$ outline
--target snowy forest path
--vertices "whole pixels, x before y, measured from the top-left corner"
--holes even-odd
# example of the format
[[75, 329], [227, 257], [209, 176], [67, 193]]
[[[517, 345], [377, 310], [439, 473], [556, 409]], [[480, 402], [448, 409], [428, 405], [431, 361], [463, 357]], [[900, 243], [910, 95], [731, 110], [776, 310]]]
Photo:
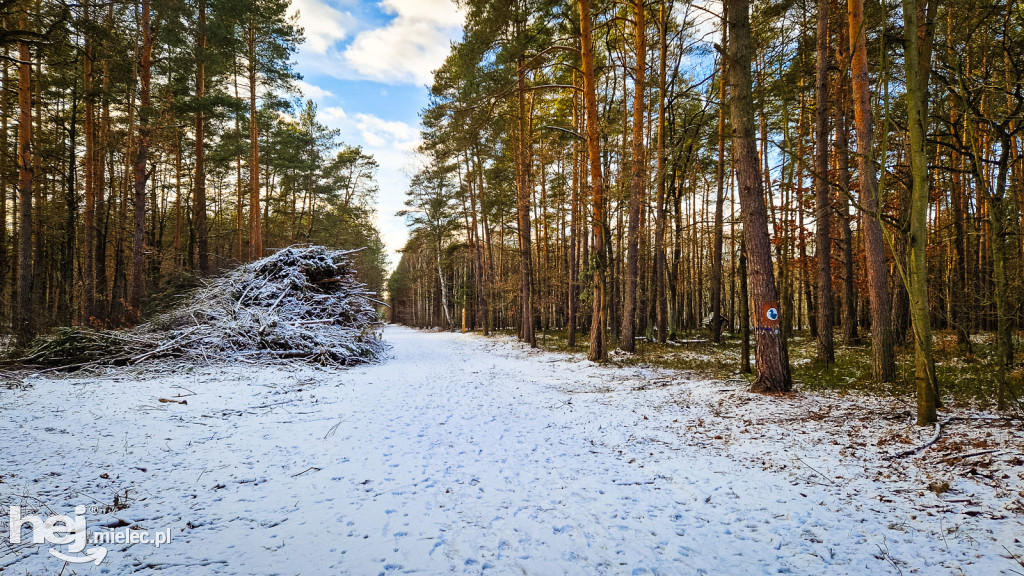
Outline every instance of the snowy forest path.
[[[68, 515], [75, 504], [91, 505], [89, 529], [122, 522], [146, 530], [172, 529], [172, 541], [159, 548], [142, 544], [108, 545], [107, 573], [214, 574], [736, 574], [747, 573], [838, 574], [888, 573], [896, 566], [934, 573], [998, 573], [1014, 565], [998, 555], [1020, 534], [1019, 517], [998, 521], [959, 515], [955, 530], [925, 513], [913, 483], [889, 484], [870, 478], [862, 458], [845, 458], [827, 430], [812, 432], [775, 427], [788, 405], [673, 372], [593, 364], [582, 357], [531, 350], [509, 339], [425, 332], [390, 325], [383, 331], [392, 348], [388, 362], [342, 370], [306, 366], [194, 368], [183, 374], [178, 366], [141, 374], [117, 370], [95, 378], [33, 379], [31, 386], [0, 393], [0, 437], [7, 466], [0, 473], [2, 502], [45, 505]], [[39, 545], [5, 546], [0, 543], [0, 572], [56, 573], [62, 564]], [[747, 418], [722, 413], [724, 396]]]

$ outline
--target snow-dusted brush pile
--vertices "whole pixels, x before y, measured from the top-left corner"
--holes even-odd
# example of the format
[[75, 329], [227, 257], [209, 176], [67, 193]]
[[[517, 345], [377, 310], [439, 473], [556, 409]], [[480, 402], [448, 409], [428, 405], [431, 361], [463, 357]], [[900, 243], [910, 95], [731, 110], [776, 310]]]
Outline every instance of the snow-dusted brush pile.
[[190, 294], [183, 304], [130, 331], [65, 329], [21, 359], [21, 363], [69, 366], [95, 364], [133, 364], [154, 358], [175, 357], [204, 361], [246, 360], [273, 361], [300, 359], [327, 365], [353, 365], [374, 362], [383, 357], [387, 349], [379, 331], [383, 325], [377, 307], [381, 304], [357, 278], [354, 264], [349, 257], [352, 251], [337, 251], [318, 246], [294, 246], [208, 281], [205, 286]]

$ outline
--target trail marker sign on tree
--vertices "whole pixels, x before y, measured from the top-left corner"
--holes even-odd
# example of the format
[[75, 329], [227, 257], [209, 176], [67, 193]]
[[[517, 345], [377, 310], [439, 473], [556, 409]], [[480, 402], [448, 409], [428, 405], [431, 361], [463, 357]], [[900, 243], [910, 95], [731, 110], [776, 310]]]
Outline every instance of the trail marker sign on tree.
[[756, 320], [756, 325], [758, 329], [769, 330], [775, 330], [779, 328], [779, 320], [780, 316], [778, 302], [763, 302], [759, 308], [759, 313]]

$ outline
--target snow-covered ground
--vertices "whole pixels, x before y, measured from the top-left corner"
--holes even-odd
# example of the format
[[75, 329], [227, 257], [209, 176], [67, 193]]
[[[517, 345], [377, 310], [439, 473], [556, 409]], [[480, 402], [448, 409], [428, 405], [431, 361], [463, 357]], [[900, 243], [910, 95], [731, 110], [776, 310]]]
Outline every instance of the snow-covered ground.
[[[171, 364], [63, 378], [33, 377], [25, 386], [0, 387], [0, 573], [25, 574], [417, 574], [1003, 574], [1024, 573], [1024, 534], [1024, 435], [1019, 422], [952, 419], [939, 442], [918, 455], [888, 461], [882, 457], [927, 440], [932, 432], [909, 425], [906, 406], [883, 400], [802, 394], [781, 398], [747, 394], [730, 383], [702, 381], [669, 371], [596, 365], [576, 356], [537, 352], [509, 340], [386, 328], [393, 356], [386, 364], [343, 370], [309, 367], [201, 367], [176, 372]], [[78, 504], [91, 532], [110, 526], [154, 534], [171, 530], [166, 544], [101, 544], [108, 552], [101, 564], [68, 563], [49, 552], [75, 557], [68, 544], [32, 544], [28, 523], [20, 545], [9, 543], [9, 507], [21, 505], [21, 516], [74, 515]]]

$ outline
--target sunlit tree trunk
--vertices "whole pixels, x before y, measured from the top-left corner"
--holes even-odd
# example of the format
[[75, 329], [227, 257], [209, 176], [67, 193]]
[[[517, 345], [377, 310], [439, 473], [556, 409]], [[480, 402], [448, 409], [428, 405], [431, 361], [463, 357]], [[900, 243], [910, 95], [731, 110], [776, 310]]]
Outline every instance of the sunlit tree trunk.
[[866, 212], [861, 214], [865, 245], [871, 313], [871, 324], [874, 380], [881, 382], [891, 382], [895, 380], [895, 360], [889, 322], [891, 310], [889, 291], [889, 276], [885, 256], [885, 245], [878, 212], [879, 208], [876, 171], [873, 152], [874, 128], [870, 97], [866, 37], [864, 26], [863, 0], [849, 0], [848, 19], [852, 55], [851, 64], [852, 89], [857, 138], [860, 184], [860, 203]]
[[668, 54], [667, 29], [671, 5], [667, 0], [661, 0], [659, 24], [659, 63], [658, 86], [658, 122], [656, 136], [657, 140], [656, 209], [656, 218], [654, 248], [655, 252], [655, 284], [654, 297], [656, 301], [656, 321], [659, 342], [665, 343], [668, 335], [668, 320], [666, 292], [667, 271], [665, 245], [666, 214], [665, 203], [665, 176], [666, 152], [665, 147], [666, 115], [667, 61]]
[[603, 216], [603, 179], [601, 163], [595, 76], [594, 51], [591, 27], [590, 0], [578, 0], [580, 19], [581, 56], [584, 80], [584, 96], [586, 115], [586, 134], [589, 159], [593, 209], [591, 214], [592, 228], [592, 307], [592, 319], [590, 339], [589, 360], [599, 361], [605, 359], [604, 340], [604, 270], [605, 266]]
[[[841, 69], [838, 78], [834, 108], [836, 137], [835, 141], [838, 186], [843, 192], [838, 214], [842, 231], [843, 275], [842, 316], [844, 345], [851, 346], [859, 342], [854, 271], [853, 239], [848, 195], [850, 188], [849, 144], [849, 76], [846, 70]], [[839, 25], [837, 33], [837, 61], [844, 63], [849, 62], [850, 46], [848, 38], [848, 26]]]
[[643, 0], [633, 0], [635, 61], [633, 103], [632, 156], [625, 282], [624, 304], [621, 335], [619, 341], [619, 349], [630, 352], [635, 351], [635, 333], [637, 309], [639, 242], [641, 207], [644, 200], [644, 190], [646, 183], [646, 164], [643, 137], [645, 102], [646, 49], [646, 21]]
[[778, 327], [778, 294], [773, 271], [765, 202], [755, 138], [752, 89], [749, 0], [728, 0], [727, 5], [729, 40], [727, 51], [730, 61], [729, 74], [730, 86], [730, 112], [733, 154], [739, 191], [749, 269], [748, 273], [754, 317], [757, 374], [751, 390], [761, 392], [775, 392], [788, 391], [792, 385], [786, 344]]
[[907, 280], [915, 346], [915, 379], [917, 391], [917, 425], [926, 425], [936, 421], [937, 381], [934, 369], [932, 334], [929, 309], [927, 278], [927, 249], [929, 193], [929, 178], [925, 139], [926, 135], [925, 96], [920, 76], [926, 72], [921, 68], [918, 29], [918, 12], [915, 0], [903, 0], [903, 9], [905, 41], [906, 92], [911, 155], [912, 186], [909, 211], [909, 252], [907, 266]]
[[532, 267], [532, 246], [530, 216], [530, 201], [531, 195], [530, 172], [531, 156], [528, 131], [528, 121], [526, 107], [525, 65], [522, 59], [517, 62], [518, 120], [517, 183], [517, 206], [520, 252], [520, 281], [521, 321], [520, 338], [532, 347], [536, 347], [533, 317]]
[[739, 266], [740, 284], [740, 313], [739, 313], [741, 328], [741, 364], [740, 369], [741, 373], [747, 374], [751, 372], [750, 359], [750, 317], [748, 283], [747, 265], [746, 246], [744, 241], [741, 237], [740, 246]]
[[827, 364], [835, 361], [833, 338], [833, 300], [831, 254], [831, 220], [832, 206], [828, 178], [829, 153], [828, 140], [828, 41], [829, 37], [828, 22], [830, 0], [818, 0], [818, 12], [816, 50], [817, 54], [815, 94], [815, 179], [816, 231], [818, 274], [817, 315], [818, 330], [817, 347], [818, 361]]
[[249, 260], [255, 260], [263, 257], [259, 170], [260, 166], [260, 155], [258, 137], [257, 80], [256, 50], [257, 46], [256, 29], [255, 23], [250, 21], [247, 31], [247, 47], [250, 115], [249, 124], [250, 153], [249, 164]]
[[[582, 154], [578, 145], [574, 144], [572, 158], [572, 183], [571, 194], [569, 268], [568, 297], [567, 307], [568, 311], [567, 343], [570, 348], [576, 347], [577, 313], [579, 286], [579, 246], [580, 216], [582, 211], [581, 200], [581, 187], [584, 179], [582, 175], [583, 167]], [[582, 113], [580, 114], [577, 96], [574, 92], [572, 99], [573, 129], [580, 130]], [[577, 81], [577, 75], [574, 71], [573, 78], [574, 86]]]

